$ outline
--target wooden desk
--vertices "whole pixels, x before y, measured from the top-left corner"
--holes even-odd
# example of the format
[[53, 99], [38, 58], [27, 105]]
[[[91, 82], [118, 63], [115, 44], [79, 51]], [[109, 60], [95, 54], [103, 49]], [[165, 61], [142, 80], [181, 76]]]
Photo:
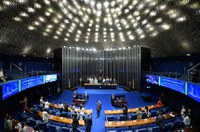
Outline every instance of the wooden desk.
[[[105, 115], [114, 114], [123, 114], [123, 110], [122, 109], [120, 110], [106, 110], [104, 111]], [[128, 113], [135, 113], [137, 110], [137, 108], [130, 108], [132, 109], [128, 109]], [[157, 108], [157, 104], [149, 106], [148, 105], [149, 110]], [[144, 111], [144, 107], [142, 107], [143, 112]]]
[[[59, 109], [59, 106], [55, 104], [51, 103], [50, 104], [49, 106], [54, 108]], [[92, 114], [92, 110], [89, 110], [85, 109], [84, 112], [86, 114]], [[71, 109], [72, 108], [68, 107], [68, 110], [71, 111]], [[79, 113], [79, 110], [78, 111]]]
[[195, 128], [194, 128], [190, 126], [191, 127], [185, 127], [181, 129], [174, 131], [177, 132], [183, 132], [181, 131], [188, 132], [195, 132]]
[[[122, 121], [115, 121], [105, 122], [105, 127], [108, 128], [113, 128], [124, 127], [128, 127], [137, 126], [151, 124], [156, 122], [156, 117], [151, 117], [149, 118], [136, 120]], [[164, 114], [165, 119], [169, 119], [175, 117], [170, 115], [170, 114]], [[177, 115], [177, 113], [173, 113], [173, 115]]]
[[79, 106], [82, 104], [83, 106], [85, 104], [85, 100], [83, 99], [75, 99], [74, 97], [73, 102], [73, 103]]
[[[74, 121], [70, 118], [62, 117], [54, 115], [50, 115], [49, 113], [49, 117], [51, 117], [49, 119], [54, 121], [59, 122], [66, 124], [72, 124], [72, 121]], [[85, 124], [84, 125], [84, 120], [79, 120], [79, 124], [80, 126], [84, 126]], [[40, 112], [39, 111], [39, 116], [43, 117], [42, 116], [42, 114], [44, 113]]]
[[[61, 117], [59, 116], [48, 114], [50, 118], [49, 119], [54, 121], [59, 122], [66, 124], [72, 124], [72, 120], [73, 122], [72, 118]], [[79, 120], [79, 124], [80, 126], [84, 126], [85, 124], [84, 125], [84, 120]], [[26, 111], [30, 113], [32, 113], [32, 110], [29, 108], [27, 108]], [[38, 114], [42, 119], [43, 112], [39, 112]]]
[[127, 105], [127, 101], [125, 100], [115, 100], [114, 102], [114, 106], [119, 106], [121, 109], [126, 103]]

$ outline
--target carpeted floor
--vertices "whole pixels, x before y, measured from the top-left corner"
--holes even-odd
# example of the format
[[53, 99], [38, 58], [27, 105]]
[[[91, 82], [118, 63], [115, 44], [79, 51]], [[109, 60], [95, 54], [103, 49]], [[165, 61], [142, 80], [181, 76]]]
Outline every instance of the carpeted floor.
[[[92, 132], [105, 132], [105, 127], [104, 123], [105, 121], [105, 117], [104, 110], [109, 110], [118, 109], [120, 108], [116, 108], [111, 105], [111, 96], [113, 93], [116, 94], [124, 94], [128, 103], [128, 108], [132, 108], [149, 105], [157, 103], [155, 101], [147, 102], [146, 102], [141, 98], [140, 93], [136, 91], [130, 92], [128, 92], [121, 88], [117, 88], [116, 90], [102, 90], [104, 89], [99, 90], [89, 89], [85, 89], [81, 87], [80, 86], [77, 90], [78, 95], [79, 94], [83, 94], [87, 91], [89, 96], [89, 100], [87, 104], [84, 106], [86, 110], [87, 109], [91, 109], [93, 110], [92, 119], [93, 121]], [[73, 98], [73, 93], [74, 92], [65, 90], [57, 99], [51, 100], [50, 98], [50, 102], [56, 103], [60, 103], [58, 102], [61, 101], [64, 103], [66, 100], [69, 104], [69, 106], [72, 102]], [[99, 118], [96, 118], [96, 105], [99, 100], [102, 102], [102, 106], [101, 115]]]

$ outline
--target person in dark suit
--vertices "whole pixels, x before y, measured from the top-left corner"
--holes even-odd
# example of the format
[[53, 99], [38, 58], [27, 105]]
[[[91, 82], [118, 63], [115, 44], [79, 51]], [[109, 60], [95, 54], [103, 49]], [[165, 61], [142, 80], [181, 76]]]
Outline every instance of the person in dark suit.
[[128, 109], [126, 104], [125, 104], [123, 109], [123, 113], [126, 117], [127, 120], [128, 117]]
[[112, 106], [114, 106], [115, 96], [116, 95], [112, 94], [111, 99]]
[[90, 132], [91, 130], [92, 123], [92, 119], [88, 113], [87, 116], [86, 115], [85, 120], [86, 132]]
[[164, 121], [165, 119], [162, 113], [162, 111], [159, 111], [158, 116], [156, 118], [156, 123], [159, 127], [161, 132], [164, 132]]
[[102, 102], [98, 101], [96, 109], [97, 111], [97, 118], [100, 117], [100, 112], [102, 108], [101, 103]]
[[72, 132], [76, 132], [76, 129], [79, 125], [78, 117], [76, 113], [75, 114], [73, 118], [72, 127]]

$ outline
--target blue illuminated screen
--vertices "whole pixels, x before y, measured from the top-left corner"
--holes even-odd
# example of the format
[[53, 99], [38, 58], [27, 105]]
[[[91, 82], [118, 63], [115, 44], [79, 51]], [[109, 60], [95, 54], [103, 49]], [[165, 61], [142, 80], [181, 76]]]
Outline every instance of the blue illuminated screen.
[[35, 76], [37, 77], [33, 77], [24, 79], [21, 80], [21, 90], [23, 90], [39, 85], [44, 84], [43, 77], [44, 76]]
[[158, 86], [159, 76], [151, 75], [146, 75], [146, 82], [153, 84], [157, 84]]
[[171, 78], [165, 77], [160, 77], [160, 86], [166, 87], [179, 92], [183, 94], [185, 93], [185, 82], [184, 81]]
[[50, 75], [45, 75], [45, 83], [52, 82], [57, 80], [57, 74], [54, 74]]
[[188, 96], [199, 102], [200, 102], [200, 86], [196, 84], [190, 83], [188, 81]]
[[12, 82], [8, 82], [10, 83], [3, 84], [2, 89], [2, 98], [3, 100], [19, 92], [19, 81], [14, 81]]

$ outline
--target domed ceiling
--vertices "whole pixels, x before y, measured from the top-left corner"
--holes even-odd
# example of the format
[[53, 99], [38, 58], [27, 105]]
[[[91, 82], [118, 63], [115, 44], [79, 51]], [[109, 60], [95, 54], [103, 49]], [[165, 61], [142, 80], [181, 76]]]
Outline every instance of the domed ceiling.
[[3, 54], [21, 54], [44, 57], [53, 57], [53, 50], [61, 46], [78, 47], [83, 50], [88, 50], [92, 49], [101, 50], [114, 50], [120, 48], [127, 48], [137, 44], [152, 49], [152, 56], [155, 57], [178, 56], [189, 54], [200, 54], [200, 16], [200, 1], [196, 0], [0, 0], [0, 52]]

